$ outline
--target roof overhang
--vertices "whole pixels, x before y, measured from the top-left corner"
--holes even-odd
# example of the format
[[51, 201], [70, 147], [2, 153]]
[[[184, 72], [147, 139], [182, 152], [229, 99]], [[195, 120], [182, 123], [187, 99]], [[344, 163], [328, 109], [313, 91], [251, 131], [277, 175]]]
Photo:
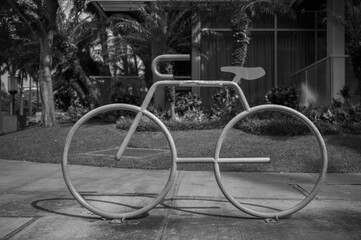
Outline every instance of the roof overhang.
[[[140, 6], [144, 6], [146, 3], [151, 2], [162, 2], [162, 1], [166, 2], [171, 0], [131, 0], [133, 1], [127, 0], [89, 0], [89, 2], [92, 2], [98, 9], [103, 11], [104, 13], [119, 12], [123, 12], [136, 11]], [[217, 0], [173, 0], [171, 1], [186, 2], [221, 2], [223, 1]], [[296, 5], [298, 5], [304, 1], [305, 0], [285, 0], [285, 3], [291, 6]]]
[[144, 6], [144, 3], [150, 1], [139, 0], [135, 0], [131, 1], [127, 0], [89, 0], [89, 2], [91, 2], [96, 6], [97, 6], [104, 12], [121, 12], [136, 11], [139, 7]]

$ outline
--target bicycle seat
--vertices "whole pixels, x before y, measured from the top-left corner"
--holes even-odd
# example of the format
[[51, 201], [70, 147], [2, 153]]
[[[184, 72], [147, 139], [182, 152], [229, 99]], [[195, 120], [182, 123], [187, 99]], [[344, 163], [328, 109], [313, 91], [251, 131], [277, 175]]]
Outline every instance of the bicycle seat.
[[223, 66], [222, 68], [221, 66], [221, 71], [224, 72], [234, 73], [236, 75], [233, 79], [232, 81], [238, 83], [241, 79], [250, 80], [254, 80], [260, 78], [265, 75], [265, 70], [261, 67], [247, 67], [229, 66]]

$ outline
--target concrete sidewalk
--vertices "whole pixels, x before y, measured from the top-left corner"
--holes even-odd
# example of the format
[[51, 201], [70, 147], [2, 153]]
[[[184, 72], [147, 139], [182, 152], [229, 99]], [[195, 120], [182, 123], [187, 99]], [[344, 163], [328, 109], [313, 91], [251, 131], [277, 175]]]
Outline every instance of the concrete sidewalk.
[[[0, 160], [0, 239], [145, 239], [294, 239], [361, 239], [361, 174], [328, 174], [326, 182], [318, 196], [311, 203], [291, 217], [277, 222], [267, 222], [262, 219], [256, 219], [241, 212], [226, 200], [219, 189], [212, 172], [199, 172], [179, 171], [173, 186], [164, 201], [149, 212], [147, 216], [122, 222], [102, 219], [83, 208], [73, 199], [65, 185], [59, 165], [4, 160]], [[110, 209], [125, 209], [146, 202], [162, 189], [169, 173], [166, 171], [86, 167], [76, 166], [74, 170], [74, 182], [96, 205]], [[272, 208], [280, 208], [294, 205], [300, 199], [311, 189], [316, 178], [314, 174], [300, 173], [296, 174], [254, 173], [225, 173], [222, 178], [226, 181], [227, 190], [248, 207], [267, 211]]]

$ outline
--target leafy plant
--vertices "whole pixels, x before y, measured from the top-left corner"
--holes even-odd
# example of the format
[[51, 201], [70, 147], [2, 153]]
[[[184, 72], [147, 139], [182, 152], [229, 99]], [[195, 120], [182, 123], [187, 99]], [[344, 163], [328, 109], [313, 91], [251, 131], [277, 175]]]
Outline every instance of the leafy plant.
[[[219, 124], [219, 121], [211, 120], [207, 118], [200, 118], [198, 121], [192, 116], [189, 118], [189, 114], [194, 114], [189, 112], [188, 112], [183, 116], [181, 121], [172, 121], [168, 119], [161, 119], [162, 121], [170, 131], [183, 131], [196, 130], [214, 129], [223, 127], [224, 126]], [[155, 132], [160, 131], [160, 128], [152, 121], [146, 117], [143, 116], [137, 128], [137, 131], [142, 132]], [[121, 116], [116, 122], [116, 128], [124, 130], [128, 130], [132, 123], [135, 117], [127, 116]], [[202, 114], [197, 114], [200, 112], [196, 112], [194, 116], [202, 116]], [[194, 120], [189, 120], [189, 119], [193, 119]]]
[[341, 99], [333, 99], [333, 103], [327, 110], [327, 112], [322, 115], [323, 118], [330, 121], [335, 121], [340, 124], [342, 123], [343, 124], [347, 122], [354, 121], [358, 121], [357, 116], [357, 111], [358, 107], [357, 106], [353, 106], [350, 102], [350, 100], [352, 96], [350, 90], [348, 86], [344, 85], [341, 89], [338, 94], [343, 98]]
[[177, 113], [178, 120], [184, 121], [197, 122], [206, 122], [208, 117], [207, 116], [204, 112], [201, 106], [202, 102], [200, 98], [195, 94], [194, 94], [190, 92], [185, 94], [180, 93], [176, 95], [175, 109], [176, 115]]
[[139, 106], [141, 104], [141, 100], [140, 97], [133, 95], [132, 86], [123, 86], [123, 83], [120, 81], [118, 80], [117, 79], [111, 88], [110, 97], [111, 102], [116, 103], [123, 103], [135, 105]]
[[282, 14], [288, 14], [292, 13], [292, 9], [291, 9], [289, 4], [285, 4], [285, 1], [275, 0], [271, 1], [253, 0], [245, 0], [241, 1], [230, 1], [231, 13], [232, 15], [231, 19], [232, 39], [232, 43], [233, 48], [232, 53], [232, 65], [239, 66], [243, 66], [245, 62], [247, 54], [247, 49], [249, 44], [251, 40], [250, 33], [249, 29], [252, 22], [253, 17], [257, 15], [258, 13], [275, 14], [276, 12]]
[[298, 91], [295, 87], [291, 86], [289, 87], [281, 87], [273, 88], [269, 91], [266, 93], [265, 98], [266, 102], [269, 103], [283, 105], [291, 108], [298, 109], [299, 107], [300, 100], [300, 96]]
[[350, 57], [352, 68], [355, 75], [358, 81], [358, 87], [356, 93], [361, 95], [361, 33], [360, 27], [361, 23], [361, 0], [345, 0], [345, 12], [344, 16], [334, 12], [328, 9], [328, 15], [327, 20], [337, 24], [343, 26], [345, 30], [345, 37], [346, 43], [345, 45], [347, 53]]
[[213, 96], [214, 104], [212, 108], [211, 109], [213, 117], [227, 121], [234, 117], [238, 113], [237, 109], [238, 95], [236, 94], [236, 90], [232, 88], [222, 88]]
[[321, 133], [326, 134], [333, 134], [341, 132], [354, 133], [361, 133], [361, 109], [360, 105], [353, 105], [349, 102], [352, 96], [347, 86], [344, 86], [338, 93], [342, 98], [337, 99], [333, 99], [333, 102], [331, 106], [323, 106], [315, 107], [311, 106], [307, 108], [299, 108], [299, 111], [309, 118], [319, 129]]
[[345, 102], [349, 102], [351, 97], [351, 93], [350, 88], [346, 85], [344, 85], [341, 90], [340, 90], [338, 94], [342, 97]]
[[90, 108], [85, 107], [78, 101], [74, 101], [72, 105], [67, 109], [68, 120], [72, 122], [76, 122], [78, 120], [84, 115], [92, 109]]
[[193, 111], [201, 108], [202, 101], [201, 100], [197, 95], [190, 92], [189, 92], [185, 94], [179, 93], [176, 96], [176, 100], [175, 107], [176, 113], [182, 116], [188, 111]]

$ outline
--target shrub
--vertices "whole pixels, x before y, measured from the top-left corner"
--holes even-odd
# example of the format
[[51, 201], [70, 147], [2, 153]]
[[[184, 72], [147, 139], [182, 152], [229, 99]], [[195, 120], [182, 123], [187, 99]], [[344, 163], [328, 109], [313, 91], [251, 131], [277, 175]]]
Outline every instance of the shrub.
[[339, 124], [345, 124], [351, 122], [359, 122], [361, 119], [361, 112], [360, 105], [352, 105], [350, 102], [351, 95], [350, 90], [345, 84], [338, 94], [343, 98], [341, 99], [333, 99], [333, 102], [331, 106], [327, 108], [323, 114], [322, 113], [321, 118], [330, 122], [335, 122]]
[[326, 135], [332, 135], [340, 133], [340, 129], [338, 125], [330, 122], [324, 121], [317, 121], [313, 123], [315, 124], [315, 125], [321, 134]]
[[176, 95], [175, 110], [178, 115], [181, 116], [185, 115], [187, 111], [188, 112], [190, 111], [193, 112], [199, 110], [201, 110], [201, 106], [202, 102], [200, 98], [197, 95], [190, 92], [186, 94], [179, 93]]
[[111, 101], [114, 103], [121, 103], [130, 104], [138, 106], [140, 105], [141, 101], [140, 97], [129, 94], [130, 93], [120, 94], [115, 93], [111, 95]]
[[291, 116], [280, 112], [273, 112], [270, 111], [266, 112], [258, 113], [236, 124], [236, 128], [248, 133], [257, 135], [278, 136], [291, 136], [306, 135], [310, 133], [310, 131], [306, 125], [302, 122]]
[[[81, 104], [80, 101], [76, 100], [71, 104], [73, 105], [69, 106], [66, 113], [67, 113], [68, 121], [75, 122], [81, 118], [84, 115], [91, 110], [95, 106], [86, 107]], [[64, 119], [65, 121], [66, 117], [62, 119], [63, 121]]]
[[234, 117], [238, 112], [237, 110], [238, 96], [235, 89], [231, 88], [222, 88], [213, 96], [212, 97], [214, 101], [214, 105], [211, 109], [213, 118], [225, 121], [228, 121]]
[[[171, 131], [180, 130], [210, 129], [217, 128], [222, 128], [228, 120], [237, 114], [236, 108], [237, 96], [223, 89], [214, 96], [216, 103], [213, 107], [211, 116], [205, 113], [201, 107], [201, 100], [197, 96], [190, 93], [177, 96], [177, 107], [178, 121], [171, 121], [169, 113], [157, 110], [151, 107], [149, 109], [152, 113], [162, 120]], [[340, 93], [344, 100], [335, 100], [331, 106], [327, 107], [323, 106], [315, 107], [298, 107], [298, 110], [311, 120], [322, 134], [336, 134], [341, 132], [361, 134], [361, 105], [352, 106], [347, 99], [351, 98], [347, 92], [347, 88], [343, 88], [344, 92]], [[310, 131], [304, 123], [289, 115], [281, 112], [264, 111], [257, 113], [242, 121], [236, 124], [235, 127], [245, 132], [252, 134], [274, 136], [297, 136], [310, 134]], [[150, 120], [143, 116], [137, 131], [159, 131], [160, 129]], [[125, 115], [117, 121], [117, 127], [121, 129], [128, 129], [135, 116]], [[290, 93], [295, 90], [289, 90]]]
[[183, 116], [177, 118], [181, 121], [196, 122], [202, 123], [203, 122], [207, 122], [208, 118], [206, 114], [201, 110], [197, 109], [193, 109], [195, 110], [189, 110], [185, 112]]
[[343, 125], [343, 129], [342, 127], [343, 132], [350, 134], [361, 134], [361, 121], [357, 121], [359, 122], [349, 122]]
[[[191, 130], [212, 129], [217, 128], [219, 127], [219, 123], [220, 122], [211, 120], [201, 121], [190, 121], [184, 120], [180, 121], [162, 120], [162, 121], [170, 131], [182, 131]], [[160, 131], [160, 128], [151, 120], [144, 116], [143, 116], [138, 126], [137, 131], [142, 132], [151, 132]], [[124, 130], [128, 130], [132, 123], [134, 119], [135, 118], [129, 117], [125, 117], [123, 116], [119, 118], [119, 119], [116, 123], [116, 128]]]
[[190, 92], [186, 94], [182, 93], [176, 95], [175, 110], [177, 117], [176, 117], [178, 121], [198, 122], [198, 123], [202, 122], [206, 122], [208, 119], [207, 115], [204, 112], [202, 107], [201, 106], [202, 102], [200, 98], [195, 94], [194, 94]]
[[344, 85], [341, 89], [338, 94], [343, 98], [344, 102], [348, 102], [348, 104], [350, 100], [352, 95], [351, 94], [350, 88], [346, 85]]
[[276, 88], [273, 88], [265, 94], [265, 101], [268, 103], [283, 105], [294, 109], [298, 109], [300, 102], [300, 95], [298, 90], [294, 87], [280, 87]]
[[327, 107], [322, 106], [316, 107], [301, 108], [298, 110], [305, 115], [317, 126], [321, 133], [326, 134], [334, 134], [342, 132], [351, 133], [361, 133], [361, 110], [360, 105], [352, 105], [350, 102], [351, 96], [349, 88], [345, 85], [338, 94], [343, 98], [341, 99], [333, 99], [332, 105]]
[[[177, 121], [172, 121], [170, 117], [170, 113], [167, 111], [163, 111], [154, 107], [149, 105], [148, 110], [161, 120], [167, 127], [169, 129], [173, 131], [178, 130], [186, 130], [207, 129], [211, 129], [218, 128], [223, 126], [219, 121], [210, 118], [208, 114], [204, 112], [201, 106], [202, 102], [200, 98], [196, 95], [191, 93], [181, 93], [176, 95], [175, 109], [177, 117], [176, 116]], [[137, 129], [137, 131], [160, 131], [159, 127], [152, 121], [144, 116], [143, 116]], [[130, 126], [133, 121], [134, 116], [127, 115], [119, 116], [119, 119], [116, 123], [116, 127], [119, 129], [127, 130]]]
[[162, 121], [166, 121], [170, 119], [171, 119], [171, 115], [170, 111], [165, 111], [162, 109], [158, 108], [153, 105], [149, 105], [147, 109], [148, 109], [148, 111], [155, 115], [158, 118]]
[[[150, 131], [148, 132], [160, 131], [159, 127], [153, 121], [148, 118], [144, 116], [142, 116], [141, 120], [137, 128], [137, 131]], [[131, 125], [132, 124], [134, 119], [133, 117], [125, 116], [121, 116], [116, 122], [116, 128], [124, 130], [128, 130]]]

